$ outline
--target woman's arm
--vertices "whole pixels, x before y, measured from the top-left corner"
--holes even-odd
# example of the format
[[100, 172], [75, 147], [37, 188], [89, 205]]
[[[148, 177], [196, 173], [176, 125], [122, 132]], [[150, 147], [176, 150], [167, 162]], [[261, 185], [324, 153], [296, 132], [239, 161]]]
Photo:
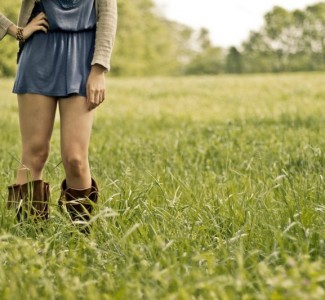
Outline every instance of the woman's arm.
[[93, 57], [91, 70], [87, 82], [87, 101], [89, 110], [93, 109], [102, 103], [105, 99], [105, 75], [104, 73], [110, 69], [110, 60], [114, 44], [117, 26], [117, 4], [116, 0], [97, 0], [97, 10], [98, 14], [97, 18], [98, 20], [96, 30], [95, 52]]
[[[23, 28], [23, 39], [25, 40], [29, 38], [33, 33], [40, 30], [46, 32], [47, 32], [48, 26], [49, 26], [44, 13], [41, 13], [38, 15], [29, 23]], [[10, 35], [16, 38], [18, 27], [5, 17], [1, 14], [0, 15], [0, 41], [7, 33]]]
[[98, 20], [96, 30], [96, 34], [95, 51], [92, 63], [92, 65], [98, 64], [102, 66], [107, 70], [111, 69], [110, 68], [110, 60], [114, 44], [117, 26], [117, 0], [97, 0], [97, 12], [98, 14], [97, 18]]
[[[7, 33], [9, 28], [13, 26], [14, 26], [13, 22], [12, 22], [4, 16], [5, 15], [0, 14], [0, 41]], [[12, 27], [11, 29], [13, 29]]]

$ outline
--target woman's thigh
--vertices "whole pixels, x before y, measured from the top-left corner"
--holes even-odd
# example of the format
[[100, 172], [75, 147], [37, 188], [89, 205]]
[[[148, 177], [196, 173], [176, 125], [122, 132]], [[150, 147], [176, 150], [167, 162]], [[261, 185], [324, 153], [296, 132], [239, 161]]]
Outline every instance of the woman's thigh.
[[56, 110], [57, 101], [54, 97], [50, 97], [42, 95], [34, 94], [19, 94], [18, 97], [19, 117], [21, 136], [22, 137], [23, 151], [27, 148], [40, 147], [45, 147], [49, 145], [53, 129], [54, 122]]
[[94, 115], [94, 110], [89, 111], [88, 108], [85, 97], [76, 95], [66, 98], [59, 99], [60, 122], [61, 130], [61, 150], [63, 161], [69, 160], [75, 157], [78, 159], [88, 159], [88, 150]]

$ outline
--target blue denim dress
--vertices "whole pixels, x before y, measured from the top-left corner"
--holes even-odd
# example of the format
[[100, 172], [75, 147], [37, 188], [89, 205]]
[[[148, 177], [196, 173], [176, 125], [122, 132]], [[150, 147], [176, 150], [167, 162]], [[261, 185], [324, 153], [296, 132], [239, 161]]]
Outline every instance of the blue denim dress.
[[26, 42], [20, 55], [15, 83], [12, 91], [17, 94], [31, 93], [57, 97], [67, 97], [74, 94], [86, 96], [86, 84], [90, 70], [94, 52], [96, 28], [96, 13], [94, 0], [43, 0], [36, 3], [32, 15], [34, 16], [41, 12], [45, 13], [49, 23], [49, 31], [46, 33], [39, 31], [33, 34]]

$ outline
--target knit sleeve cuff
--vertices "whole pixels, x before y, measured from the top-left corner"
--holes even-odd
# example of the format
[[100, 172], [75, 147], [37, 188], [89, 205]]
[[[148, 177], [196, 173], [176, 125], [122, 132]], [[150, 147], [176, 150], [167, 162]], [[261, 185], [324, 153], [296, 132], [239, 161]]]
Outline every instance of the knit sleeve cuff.
[[0, 16], [0, 40], [6, 35], [9, 27], [15, 23], [12, 22], [8, 19], [1, 15]]

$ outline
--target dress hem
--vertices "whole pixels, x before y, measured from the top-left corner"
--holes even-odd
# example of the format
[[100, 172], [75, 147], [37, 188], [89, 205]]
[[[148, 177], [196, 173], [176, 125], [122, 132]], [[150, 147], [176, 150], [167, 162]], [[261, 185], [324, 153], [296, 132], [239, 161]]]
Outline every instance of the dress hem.
[[21, 90], [15, 90], [15, 88], [12, 92], [15, 94], [37, 94], [45, 96], [61, 98], [67, 98], [70, 96], [76, 95], [76, 94], [80, 96], [86, 97], [86, 94], [80, 92], [80, 90], [72, 90], [67, 93], [58, 94], [56, 93], [47, 93], [43, 91], [31, 89]]

